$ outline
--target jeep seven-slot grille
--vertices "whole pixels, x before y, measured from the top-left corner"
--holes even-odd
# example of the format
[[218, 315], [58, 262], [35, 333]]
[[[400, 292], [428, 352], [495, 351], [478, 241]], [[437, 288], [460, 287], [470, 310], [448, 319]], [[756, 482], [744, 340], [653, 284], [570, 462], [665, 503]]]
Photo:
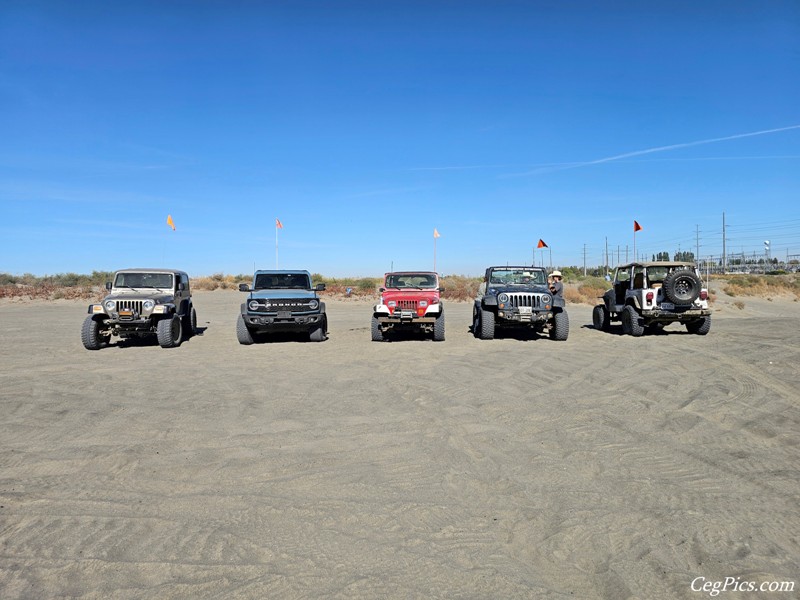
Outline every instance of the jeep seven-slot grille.
[[522, 307], [530, 307], [534, 309], [538, 309], [541, 308], [541, 295], [522, 293], [512, 293], [508, 294], [509, 298], [508, 305], [515, 308]]
[[411, 310], [416, 311], [418, 306], [418, 300], [397, 300], [397, 308], [403, 310]]
[[122, 310], [132, 310], [139, 314], [143, 313], [142, 312], [142, 308], [143, 300], [116, 300], [116, 311], [118, 312]]
[[266, 300], [266, 305], [261, 302], [259, 307], [259, 311], [274, 312], [307, 312], [314, 310], [308, 305], [313, 301], [318, 303], [318, 301], [310, 298], [301, 298], [299, 299], [272, 299]]

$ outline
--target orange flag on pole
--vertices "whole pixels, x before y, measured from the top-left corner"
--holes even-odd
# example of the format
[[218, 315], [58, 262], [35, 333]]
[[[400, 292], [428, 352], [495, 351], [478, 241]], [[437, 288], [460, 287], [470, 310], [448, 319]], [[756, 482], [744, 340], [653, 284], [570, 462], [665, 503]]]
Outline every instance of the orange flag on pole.
[[168, 215], [166, 222], [168, 226], [172, 228], [173, 231], [177, 230], [176, 229], [174, 222], [171, 216], [172, 215]]
[[276, 228], [281, 229], [283, 228], [283, 226], [281, 222], [277, 217], [275, 220], [276, 224]]
[[539, 239], [537, 246], [538, 249], [545, 248], [549, 248], [549, 246], [541, 239]]
[[435, 238], [439, 238], [440, 236], [440, 235], [437, 229], [435, 228], [434, 227], [433, 237]]
[[640, 231], [643, 229], [641, 225], [635, 220], [634, 221], [634, 232]]

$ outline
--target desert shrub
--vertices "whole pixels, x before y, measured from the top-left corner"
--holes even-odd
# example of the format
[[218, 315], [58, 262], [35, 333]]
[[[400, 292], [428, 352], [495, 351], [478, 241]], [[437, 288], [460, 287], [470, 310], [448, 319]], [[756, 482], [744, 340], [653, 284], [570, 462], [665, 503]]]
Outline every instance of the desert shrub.
[[736, 301], [733, 303], [733, 307], [734, 306], [740, 310], [743, 310], [745, 307], [745, 303], [741, 301]]

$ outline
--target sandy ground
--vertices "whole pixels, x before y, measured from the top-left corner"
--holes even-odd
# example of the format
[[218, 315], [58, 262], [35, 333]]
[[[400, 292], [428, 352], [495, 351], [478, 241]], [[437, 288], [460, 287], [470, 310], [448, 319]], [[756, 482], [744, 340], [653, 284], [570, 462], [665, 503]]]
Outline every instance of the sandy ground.
[[78, 336], [86, 304], [70, 301], [1, 304], [0, 315], [0, 598], [608, 598], [703, 598], [709, 594], [691, 591], [692, 580], [794, 581], [796, 593], [722, 594], [722, 598], [797, 598], [800, 581], [800, 488], [798, 484], [800, 416], [800, 302], [745, 299], [744, 311], [721, 298], [710, 335], [701, 338], [672, 325], [665, 335], [636, 338], [592, 330], [590, 306], [570, 306], [571, 334], [568, 342], [512, 338], [481, 342], [470, 335], [471, 305], [447, 304], [447, 341], [369, 342], [370, 304], [354, 301], [329, 302], [330, 339], [323, 343], [288, 342], [240, 346], [233, 326], [242, 294], [210, 291], [194, 296], [203, 333], [172, 350], [146, 344], [86, 352]]

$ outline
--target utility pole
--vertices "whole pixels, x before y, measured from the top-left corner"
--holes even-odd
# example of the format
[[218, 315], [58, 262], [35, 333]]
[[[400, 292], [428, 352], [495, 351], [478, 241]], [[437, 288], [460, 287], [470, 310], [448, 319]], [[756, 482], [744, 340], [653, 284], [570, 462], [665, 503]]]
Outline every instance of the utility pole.
[[584, 244], [583, 247], [583, 273], [584, 277], [585, 277], [587, 273], [586, 268], [586, 244]]
[[723, 246], [722, 251], [723, 249], [722, 262], [722, 272], [724, 275], [727, 271], [727, 265], [726, 242], [726, 231], [725, 214], [723, 211], [722, 218], [723, 218], [722, 225], [722, 238]]
[[625, 252], [626, 258], [626, 263], [629, 262], [628, 253], [628, 245], [626, 244]]
[[604, 271], [603, 276], [607, 275], [609, 269], [608, 261], [609, 263], [608, 256], [608, 240], [606, 235], [605, 240], [605, 254]]
[[699, 247], [700, 247], [699, 240], [699, 225], [696, 225], [696, 247], [695, 262], [699, 265], [700, 258]]

